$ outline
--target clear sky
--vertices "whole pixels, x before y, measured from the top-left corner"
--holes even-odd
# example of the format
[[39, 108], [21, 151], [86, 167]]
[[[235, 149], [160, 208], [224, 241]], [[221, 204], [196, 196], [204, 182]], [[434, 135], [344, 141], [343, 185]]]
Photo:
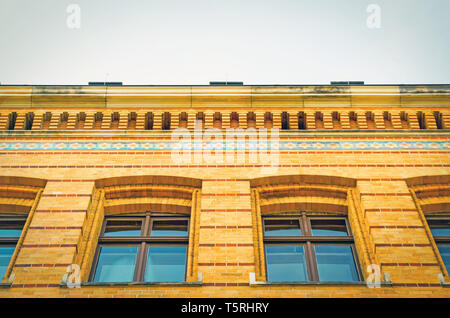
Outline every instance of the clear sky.
[[[90, 81], [120, 81], [126, 84], [207, 84], [211, 81], [242, 81], [246, 84], [327, 84], [331, 81], [363, 80], [367, 83], [450, 83], [450, 0], [187, 0], [0, 0], [0, 83], [5, 84], [86, 84]], [[69, 4], [77, 4], [81, 10], [78, 20], [74, 20], [74, 11], [66, 12]], [[373, 20], [374, 11], [366, 12], [370, 3], [380, 7], [379, 20]], [[80, 28], [70, 28], [67, 23], [68, 18], [70, 22], [79, 21]], [[379, 22], [379, 28], [374, 28], [373, 21]], [[372, 21], [369, 27], [366, 20]]]

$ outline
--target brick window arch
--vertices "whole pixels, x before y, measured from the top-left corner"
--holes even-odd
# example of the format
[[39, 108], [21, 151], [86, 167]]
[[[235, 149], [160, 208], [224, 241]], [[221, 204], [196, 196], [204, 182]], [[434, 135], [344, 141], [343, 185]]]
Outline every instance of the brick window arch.
[[441, 271], [445, 277], [446, 282], [450, 279], [449, 275], [450, 267], [450, 175], [433, 175], [429, 176], [422, 176], [405, 179], [409, 188], [429, 240]]
[[[96, 180], [94, 194], [83, 230], [83, 238], [78, 248], [79, 252], [76, 256], [75, 263], [81, 267], [81, 282], [97, 282], [106, 283], [118, 278], [117, 282], [139, 282], [174, 281], [180, 282], [180, 271], [181, 261], [185, 262], [185, 270], [182, 281], [198, 281], [196, 261], [198, 252], [198, 235], [194, 234], [198, 232], [199, 223], [201, 180], [191, 178], [164, 176], [130, 176], [101, 179]], [[173, 256], [172, 261], [179, 261], [176, 273], [173, 277], [168, 273], [158, 272], [156, 265], [149, 265], [156, 256], [164, 263], [169, 254]], [[125, 262], [114, 269], [108, 268], [108, 263], [118, 254], [123, 256], [118, 262]], [[117, 270], [123, 265], [124, 274]], [[185, 260], [181, 259], [184, 252], [186, 255]], [[151, 267], [153, 274], [148, 274]]]
[[[378, 263], [372, 250], [363, 216], [355, 193], [356, 183], [355, 179], [331, 176], [301, 175], [287, 175], [259, 178], [251, 180], [253, 221], [256, 234], [254, 243], [256, 259], [256, 279], [263, 281], [277, 281], [281, 274], [284, 281], [289, 281], [290, 277], [284, 277], [277, 265], [284, 266], [280, 263], [281, 255], [286, 258], [288, 263], [296, 259], [299, 266], [290, 269], [304, 272], [300, 276], [292, 278], [292, 281], [305, 281], [314, 282], [339, 280], [353, 282], [362, 281], [367, 273], [361, 270], [369, 265]], [[353, 272], [349, 276], [339, 275], [339, 269], [334, 280], [327, 273], [333, 264], [324, 262], [325, 257], [334, 253], [338, 261], [346, 262], [347, 269]], [[278, 229], [284, 229], [280, 235], [272, 235]], [[292, 235], [286, 235], [290, 231]]]
[[21, 177], [0, 176], [0, 283], [11, 283], [14, 279], [14, 266], [19, 253], [22, 247], [24, 239], [27, 233], [42, 192], [46, 184], [46, 180], [33, 178]]

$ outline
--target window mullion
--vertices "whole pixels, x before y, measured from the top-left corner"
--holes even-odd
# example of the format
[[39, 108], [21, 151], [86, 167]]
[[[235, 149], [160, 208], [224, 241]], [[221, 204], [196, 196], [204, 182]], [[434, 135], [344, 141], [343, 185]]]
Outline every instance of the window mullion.
[[149, 231], [151, 230], [149, 230], [151, 222], [151, 219], [149, 215], [148, 214], [145, 218], [143, 224], [144, 222], [144, 231], [142, 233], [143, 236], [149, 236]]
[[309, 219], [304, 212], [303, 214], [302, 212], [301, 223], [302, 225], [303, 223], [303, 229], [301, 230], [305, 231], [303, 233], [304, 236], [309, 236], [313, 235], [310, 233], [312, 233], [310, 228]]
[[139, 248], [136, 263], [135, 273], [134, 276], [133, 281], [137, 281], [139, 282], [143, 281], [143, 269], [145, 266], [144, 261], [145, 263], [145, 258], [144, 256], [145, 252], [146, 244], [145, 242], [142, 242]]
[[[308, 269], [309, 280], [314, 281], [318, 281], [318, 275], [317, 264], [315, 259], [315, 255], [311, 241], [307, 241], [305, 245], [305, 255], [307, 259], [307, 263]], [[302, 221], [304, 232], [303, 236], [312, 236], [311, 225], [310, 227], [309, 217], [307, 217], [305, 213], [302, 213], [301, 219]]]
[[306, 244], [306, 252], [307, 262], [309, 270], [308, 271], [310, 276], [310, 280], [313, 281], [319, 281], [318, 275], [317, 264], [316, 260], [315, 259], [315, 255], [312, 244], [309, 240]]

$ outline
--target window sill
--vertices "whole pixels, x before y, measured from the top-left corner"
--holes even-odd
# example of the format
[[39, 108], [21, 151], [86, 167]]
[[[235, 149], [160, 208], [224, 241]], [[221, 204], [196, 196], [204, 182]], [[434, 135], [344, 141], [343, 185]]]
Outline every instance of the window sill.
[[[85, 283], [80, 283], [80, 287], [122, 287], [143, 286], [170, 286], [191, 287], [202, 286], [204, 282], [83, 282]], [[60, 286], [62, 288], [70, 288], [66, 283], [61, 283]]]
[[[274, 282], [260, 281], [256, 281], [254, 273], [250, 273], [250, 286], [254, 287], [261, 286], [319, 286], [365, 286], [369, 287], [367, 282], [363, 281], [353, 282], [313, 282], [307, 281], [309, 282]], [[379, 283], [379, 287], [392, 287], [392, 283], [389, 278], [384, 281]]]
[[443, 274], [438, 274], [438, 277], [442, 287], [446, 287], [446, 288], [450, 287], [449, 276], [445, 276], [445, 278]]
[[[198, 273], [198, 281], [193, 281], [185, 282], [187, 281], [175, 282], [84, 282], [80, 283], [79, 287], [119, 287], [146, 286], [150, 287], [152, 286], [156, 287], [160, 286], [165, 287], [163, 286], [168, 286], [177, 287], [175, 286], [184, 287], [197, 287], [203, 285], [203, 273]], [[67, 280], [67, 274], [64, 274], [60, 286], [62, 288], [71, 288], [75, 287], [74, 284], [68, 285]]]
[[[359, 282], [258, 282], [250, 283], [250, 286], [256, 287], [259, 286], [367, 286], [367, 282], [361, 281]], [[382, 287], [392, 287], [392, 283], [381, 282], [379, 286]]]

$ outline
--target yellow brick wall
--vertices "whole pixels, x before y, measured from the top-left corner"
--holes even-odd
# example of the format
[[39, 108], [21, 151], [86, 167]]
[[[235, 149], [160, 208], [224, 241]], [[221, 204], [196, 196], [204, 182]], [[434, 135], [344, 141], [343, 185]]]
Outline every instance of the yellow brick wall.
[[[441, 287], [437, 276], [441, 271], [415, 205], [404, 179], [413, 176], [449, 174], [447, 153], [431, 152], [427, 154], [413, 152], [403, 153], [393, 150], [386, 154], [339, 153], [334, 156], [319, 153], [303, 154], [281, 154], [278, 175], [327, 175], [357, 178], [358, 197], [367, 227], [367, 232], [374, 244], [376, 256], [384, 272], [390, 273], [394, 286], [370, 289], [366, 287], [290, 286], [288, 295], [285, 288], [277, 286], [249, 287], [249, 272], [255, 272], [255, 263], [250, 180], [261, 176], [258, 168], [249, 165], [220, 167], [144, 168], [121, 167], [125, 165], [167, 165], [170, 159], [166, 154], [139, 155], [118, 153], [114, 155], [97, 154], [16, 154], [0, 155], [0, 165], [10, 165], [13, 161], [15, 168], [3, 169], [3, 175], [24, 176], [48, 179], [14, 267], [16, 276], [12, 287], [0, 289], [0, 297], [31, 296], [35, 297], [104, 296], [211, 296], [273, 296], [359, 296], [364, 297], [393, 296], [450, 296], [448, 289]], [[204, 285], [200, 287], [82, 287], [78, 289], [57, 288], [68, 264], [73, 263], [96, 178], [136, 175], [167, 175], [199, 178], [203, 180], [202, 188], [198, 254], [198, 271], [203, 273]], [[48, 168], [34, 168], [30, 166], [44, 164]], [[303, 162], [305, 167], [288, 167]], [[307, 167], [318, 163], [322, 167]], [[60, 167], [68, 165], [77, 166], [73, 168]], [[106, 165], [118, 167], [96, 167]]]
[[[366, 286], [320, 286], [316, 285], [294, 286], [249, 285], [249, 274], [257, 272], [258, 260], [255, 246], [257, 242], [252, 194], [251, 180], [267, 176], [261, 168], [264, 161], [231, 163], [212, 163], [204, 161], [182, 164], [173, 163], [170, 151], [164, 150], [35, 150], [0, 150], [0, 175], [37, 178], [47, 180], [14, 265], [13, 270], [15, 277], [11, 287], [0, 287], [0, 297], [317, 297], [450, 297], [450, 289], [442, 286], [437, 276], [444, 271], [421, 216], [421, 212], [406, 180], [413, 177], [450, 174], [448, 133], [416, 135], [409, 131], [402, 134], [383, 134], [347, 135], [337, 132], [333, 135], [319, 134], [304, 135], [300, 132], [280, 136], [281, 141], [291, 142], [312, 141], [356, 142], [399, 141], [447, 142], [447, 146], [434, 149], [345, 149], [339, 150], [305, 149], [279, 150], [279, 168], [272, 175], [305, 175], [343, 177], [357, 180], [350, 193], [353, 204], [346, 200], [355, 237], [363, 273], [370, 262], [378, 262], [383, 273], [390, 273], [392, 285], [374, 289]], [[83, 279], [87, 278], [99, 229], [91, 231], [90, 222], [102, 223], [104, 200], [95, 197], [96, 191], [95, 181], [99, 179], [126, 176], [151, 176], [155, 175], [193, 178], [203, 180], [198, 200], [198, 227], [195, 234], [197, 254], [192, 265], [204, 277], [202, 286], [83, 286], [79, 288], [64, 288], [59, 285], [68, 265], [74, 263], [82, 263]], [[448, 97], [409, 98], [393, 95], [340, 97], [333, 99], [321, 97], [275, 97], [258, 93], [258, 88], [253, 88], [253, 106], [263, 105], [256, 113], [257, 125], [262, 125], [261, 117], [265, 110], [274, 111], [272, 103], [283, 101], [278, 107], [295, 108], [299, 101], [314, 116], [315, 111], [323, 112], [328, 130], [330, 123], [330, 115], [333, 110], [340, 111], [342, 125], [351, 110], [357, 112], [360, 129], [366, 129], [364, 112], [374, 106], [377, 127], [384, 107], [396, 106], [395, 112], [403, 107], [413, 107], [412, 114], [423, 106], [419, 103], [426, 101], [442, 112], [446, 112], [445, 108], [437, 105], [448, 104]], [[44, 142], [48, 141], [93, 142], [127, 142], [149, 140], [162, 143], [170, 141], [170, 135], [154, 131], [143, 136], [123, 133], [72, 135], [57, 131], [39, 135], [1, 134], [1, 142]], [[142, 106], [179, 107], [173, 113], [185, 112], [189, 102], [184, 96], [171, 97], [172, 105], [162, 97], [152, 96], [147, 100], [136, 97], [123, 96], [118, 93], [108, 97], [109, 106], [130, 107], [130, 103], [143, 102]], [[204, 108], [207, 127], [212, 126], [210, 115], [224, 107], [235, 106], [240, 115], [250, 107], [251, 99], [241, 91], [236, 98], [231, 89], [229, 95], [214, 98], [215, 108]], [[97, 107], [102, 107], [95, 97], [78, 97], [81, 104], [75, 104], [63, 96], [71, 115], [92, 104], [91, 112], [95, 113]], [[41, 96], [32, 99], [37, 109], [59, 105], [56, 97]], [[207, 106], [208, 96], [203, 97], [200, 93], [192, 98], [197, 106]], [[17, 95], [13, 101], [28, 111], [27, 100]], [[155, 115], [155, 125], [161, 125], [161, 110], [149, 108]], [[7, 100], [0, 117], [12, 110], [13, 100]], [[96, 218], [90, 218], [90, 214], [98, 202], [101, 211]], [[137, 110], [139, 127], [143, 126], [144, 110]], [[222, 113], [222, 118], [229, 122], [229, 110]], [[280, 108], [274, 119], [274, 124], [279, 125]], [[350, 109], [351, 102], [362, 109]], [[317, 103], [330, 108], [314, 108]], [[195, 111], [189, 111], [189, 118], [194, 117]], [[120, 113], [122, 129], [122, 119], [129, 115]], [[312, 124], [308, 112], [307, 125]], [[359, 88], [352, 88], [355, 95]]]

